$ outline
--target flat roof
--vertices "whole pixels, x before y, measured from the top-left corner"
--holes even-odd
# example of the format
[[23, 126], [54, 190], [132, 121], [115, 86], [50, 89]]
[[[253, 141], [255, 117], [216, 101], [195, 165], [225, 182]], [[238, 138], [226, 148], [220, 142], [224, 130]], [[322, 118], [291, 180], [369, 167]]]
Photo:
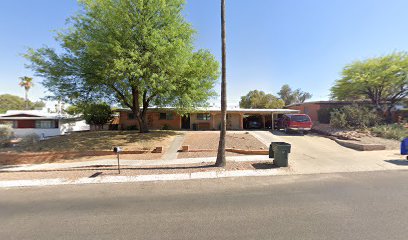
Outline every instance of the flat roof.
[[306, 104], [344, 104], [361, 103], [371, 103], [371, 101], [367, 100], [361, 100], [349, 101], [331, 100], [328, 100], [324, 101], [312, 101], [301, 103], [296, 103], [288, 105], [285, 107], [298, 106]]
[[[300, 110], [288, 109], [253, 109], [233, 108], [227, 108], [227, 112], [248, 113], [298, 113], [299, 111]], [[210, 107], [208, 108], [198, 108], [192, 112], [221, 112], [221, 108]], [[154, 111], [166, 111], [176, 110], [175, 108], [165, 107], [161, 107], [163, 108], [156, 107], [158, 108], [150, 108], [147, 110]], [[116, 111], [132, 111], [129, 109], [116, 109]]]
[[0, 116], [0, 120], [53, 120], [62, 119], [59, 117], [43, 117], [42, 116], [36, 117], [6, 117], [8, 116], [4, 117]]

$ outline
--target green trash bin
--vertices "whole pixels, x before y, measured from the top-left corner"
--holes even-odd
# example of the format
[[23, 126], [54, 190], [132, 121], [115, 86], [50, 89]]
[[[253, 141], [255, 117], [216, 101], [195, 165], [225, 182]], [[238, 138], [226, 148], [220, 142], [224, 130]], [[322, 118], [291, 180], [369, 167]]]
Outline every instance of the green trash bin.
[[283, 142], [276, 142], [272, 147], [274, 155], [274, 164], [279, 167], [287, 167], [288, 165], [288, 155], [290, 152], [291, 148], [291, 144]]
[[193, 130], [196, 131], [198, 130], [198, 124], [197, 123], [193, 123], [192, 126]]
[[279, 144], [287, 144], [284, 142], [271, 142], [269, 149], [269, 158], [274, 158], [274, 147]]

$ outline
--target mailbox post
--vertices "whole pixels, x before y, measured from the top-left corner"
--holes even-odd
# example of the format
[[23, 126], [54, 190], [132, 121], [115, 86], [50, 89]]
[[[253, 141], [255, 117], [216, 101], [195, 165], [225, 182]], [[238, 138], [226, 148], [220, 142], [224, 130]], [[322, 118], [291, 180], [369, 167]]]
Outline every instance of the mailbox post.
[[117, 155], [117, 160], [118, 174], [120, 174], [120, 154], [122, 151], [123, 150], [119, 147], [114, 147], [113, 150]]

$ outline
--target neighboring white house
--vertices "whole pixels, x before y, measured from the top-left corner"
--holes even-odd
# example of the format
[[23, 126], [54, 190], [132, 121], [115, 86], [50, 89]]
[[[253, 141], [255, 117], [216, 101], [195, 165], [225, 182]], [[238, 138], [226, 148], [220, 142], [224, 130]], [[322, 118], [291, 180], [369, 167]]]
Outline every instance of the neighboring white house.
[[64, 115], [56, 113], [50, 113], [46, 111], [42, 110], [9, 110], [4, 114], [0, 115], [0, 124], [7, 124], [12, 126], [14, 135], [17, 137], [21, 137], [33, 134], [36, 134], [40, 137], [46, 137], [62, 135], [68, 132], [77, 131], [84, 131], [89, 130], [89, 126], [84, 121], [72, 116]]

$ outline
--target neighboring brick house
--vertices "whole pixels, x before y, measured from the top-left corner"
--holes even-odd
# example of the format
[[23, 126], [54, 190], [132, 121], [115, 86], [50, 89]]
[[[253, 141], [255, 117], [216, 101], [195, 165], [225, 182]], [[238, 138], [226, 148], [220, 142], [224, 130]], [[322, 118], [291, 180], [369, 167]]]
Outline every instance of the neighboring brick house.
[[313, 102], [309, 102], [293, 104], [286, 106], [286, 108], [295, 110], [299, 110], [300, 112], [301, 113], [309, 115], [312, 121], [315, 122], [319, 121], [318, 111], [321, 109], [338, 108], [354, 104], [370, 105], [371, 103], [368, 101], [361, 101], [357, 102], [349, 101], [315, 101]]
[[[219, 108], [211, 108], [201, 109], [189, 114], [182, 116], [176, 113], [174, 109], [168, 108], [163, 108], [161, 109], [157, 108], [155, 109], [149, 109], [147, 113], [147, 120], [149, 129], [168, 129], [179, 130], [183, 129], [202, 130], [216, 130], [220, 129], [221, 121], [221, 112]], [[227, 110], [227, 129], [234, 130], [238, 130], [245, 129], [245, 119], [249, 116], [255, 116], [263, 126], [265, 128], [270, 128], [271, 119], [279, 114], [286, 113], [297, 113], [297, 110], [283, 109], [244, 109], [235, 108]], [[128, 129], [138, 128], [138, 122], [137, 120], [129, 109], [118, 109], [119, 115], [119, 129], [125, 130]]]

